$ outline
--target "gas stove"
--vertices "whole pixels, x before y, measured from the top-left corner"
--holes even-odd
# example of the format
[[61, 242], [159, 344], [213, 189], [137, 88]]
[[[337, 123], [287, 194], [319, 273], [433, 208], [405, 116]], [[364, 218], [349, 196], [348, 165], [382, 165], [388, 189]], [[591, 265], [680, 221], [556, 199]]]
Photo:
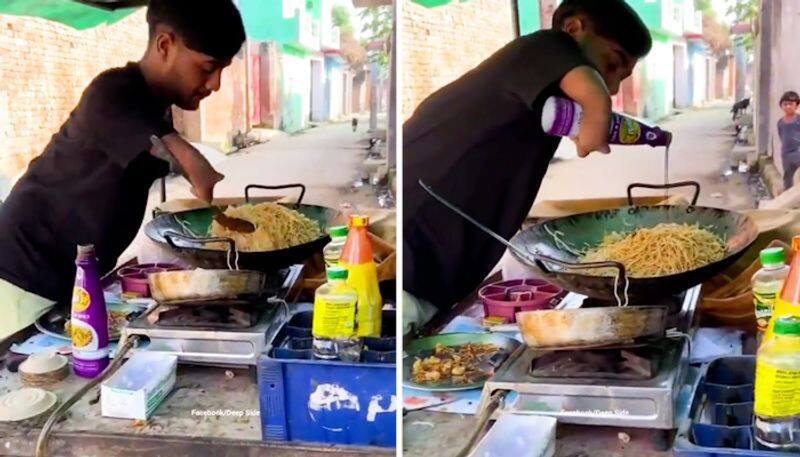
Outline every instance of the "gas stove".
[[185, 306], [173, 306], [157, 305], [129, 324], [123, 331], [123, 339], [135, 335], [149, 344], [141, 350], [177, 355], [179, 363], [233, 367], [255, 366], [259, 355], [268, 343], [271, 334], [288, 316], [287, 294], [301, 278], [303, 265], [296, 265], [267, 275], [266, 292], [260, 300], [249, 302], [223, 302]]
[[[540, 350], [523, 347], [517, 350], [484, 386], [479, 412], [489, 405], [489, 398], [497, 391], [508, 391], [505, 399], [494, 413], [495, 417], [505, 413], [545, 415], [555, 417], [561, 422], [574, 424], [648, 428], [667, 430], [676, 428], [676, 400], [688, 370], [689, 342], [695, 330], [694, 317], [700, 294], [700, 285], [662, 301], [671, 309], [666, 338], [611, 348], [574, 350]], [[582, 306], [600, 305], [587, 299]]]

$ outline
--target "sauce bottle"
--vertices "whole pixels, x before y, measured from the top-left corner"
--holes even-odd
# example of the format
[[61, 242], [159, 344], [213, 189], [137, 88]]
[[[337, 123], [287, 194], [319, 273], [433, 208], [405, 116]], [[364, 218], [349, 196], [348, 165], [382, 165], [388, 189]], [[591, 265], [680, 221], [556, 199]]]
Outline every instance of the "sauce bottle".
[[780, 293], [775, 301], [771, 318], [764, 336], [764, 343], [772, 338], [774, 325], [776, 320], [782, 317], [793, 316], [800, 317], [800, 255], [797, 255], [800, 248], [800, 236], [795, 236], [792, 241], [792, 249], [795, 255], [791, 263], [790, 269]]
[[[672, 139], [672, 134], [657, 127], [650, 126], [630, 117], [613, 112], [608, 138], [609, 144], [628, 145], [637, 145], [646, 144], [654, 147], [659, 146], [669, 146]], [[582, 107], [577, 103], [569, 99], [552, 96], [545, 101], [542, 113], [542, 127], [545, 132], [551, 135], [559, 136], [576, 137], [579, 131], [582, 118]]]
[[786, 262], [786, 255], [782, 247], [773, 247], [762, 250], [759, 255], [762, 266], [753, 276], [751, 281], [754, 300], [756, 318], [758, 330], [759, 345], [767, 328], [772, 315], [776, 298], [780, 293], [790, 269]]
[[357, 361], [360, 356], [360, 343], [356, 335], [356, 311], [358, 299], [358, 294], [356, 290], [346, 283], [348, 276], [348, 271], [341, 267], [332, 267], [327, 269], [327, 282], [315, 290], [312, 329], [313, 341], [312, 345], [314, 356], [321, 359], [339, 359], [345, 361]]
[[346, 242], [343, 249], [341, 263], [348, 271], [347, 283], [355, 288], [358, 293], [357, 318], [357, 336], [362, 337], [379, 337], [381, 330], [382, 299], [379, 289], [377, 273], [377, 267], [374, 261], [372, 246], [368, 235], [369, 217], [360, 215], [351, 215], [349, 224], [350, 228]]
[[754, 422], [754, 435], [759, 444], [772, 450], [784, 452], [800, 451], [800, 430], [794, 425], [800, 422], [800, 318], [791, 316], [775, 319], [773, 327], [774, 335], [759, 348], [756, 363]]
[[77, 251], [76, 264], [77, 268], [73, 291], [70, 328], [73, 352], [73, 368], [76, 375], [86, 378], [93, 378], [99, 375], [109, 365], [109, 343], [107, 310], [103, 290], [100, 279], [99, 265], [95, 255], [94, 245], [79, 245]]

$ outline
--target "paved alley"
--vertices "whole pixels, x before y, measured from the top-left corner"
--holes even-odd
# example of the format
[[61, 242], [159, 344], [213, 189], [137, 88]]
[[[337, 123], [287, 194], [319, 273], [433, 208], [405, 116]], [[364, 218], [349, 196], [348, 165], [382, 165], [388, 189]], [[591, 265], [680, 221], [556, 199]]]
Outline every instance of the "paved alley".
[[[699, 205], [735, 209], [753, 208], [754, 204], [743, 175], [736, 173], [730, 177], [723, 177], [723, 172], [729, 168], [730, 151], [734, 140], [728, 103], [721, 103], [709, 108], [689, 110], [671, 117], [662, 123], [661, 127], [673, 133], [673, 141], [670, 151], [669, 180], [673, 182], [692, 180], [699, 182], [701, 187]], [[664, 183], [664, 149], [647, 146], [612, 146], [612, 153], [607, 156], [595, 153], [584, 159], [577, 158], [572, 141], [563, 140], [556, 156], [557, 160], [552, 163], [536, 200], [612, 197], [624, 196], [628, 184], [635, 182], [659, 184]], [[681, 194], [691, 195], [691, 191], [678, 190]], [[648, 190], [641, 190], [636, 194], [647, 195]]]
[[[266, 142], [229, 155], [214, 167], [227, 177], [215, 188], [215, 197], [242, 197], [244, 188], [248, 184], [278, 185], [292, 183], [301, 183], [307, 186], [305, 201], [325, 206], [337, 207], [343, 202], [370, 207], [377, 207], [377, 201], [371, 187], [354, 192], [350, 186], [360, 172], [368, 148], [368, 117], [361, 117], [357, 132], [353, 132], [350, 122], [324, 124], [293, 135], [278, 132]], [[192, 198], [190, 187], [186, 179], [174, 177], [169, 180], [167, 190], [167, 199]], [[156, 203], [161, 192], [156, 185], [151, 192], [151, 203]], [[260, 195], [270, 195], [265, 191], [261, 191]], [[276, 191], [287, 194], [292, 191]], [[386, 128], [384, 123], [378, 129]]]
[[[215, 187], [215, 198], [228, 197], [242, 197], [246, 184], [279, 185], [293, 183], [303, 183], [308, 188], [303, 202], [336, 208], [347, 202], [354, 207], [371, 208], [379, 207], [375, 187], [367, 185], [357, 190], [352, 190], [352, 183], [360, 174], [363, 162], [367, 154], [368, 140], [371, 136], [367, 131], [369, 118], [361, 116], [357, 131], [353, 132], [350, 122], [324, 124], [293, 135], [277, 132], [266, 142], [226, 156], [217, 163], [212, 162], [217, 170], [227, 177]], [[183, 177], [172, 177], [167, 180], [167, 200], [193, 198], [188, 182]], [[144, 243], [149, 243], [141, 229], [135, 240], [119, 259], [124, 261], [138, 254]], [[144, 222], [151, 220], [152, 210], [160, 201], [160, 187], [157, 182], [151, 190], [148, 208]], [[296, 191], [290, 189], [277, 191], [253, 191], [253, 195], [297, 195]], [[379, 130], [385, 129], [385, 115], [379, 119]]]

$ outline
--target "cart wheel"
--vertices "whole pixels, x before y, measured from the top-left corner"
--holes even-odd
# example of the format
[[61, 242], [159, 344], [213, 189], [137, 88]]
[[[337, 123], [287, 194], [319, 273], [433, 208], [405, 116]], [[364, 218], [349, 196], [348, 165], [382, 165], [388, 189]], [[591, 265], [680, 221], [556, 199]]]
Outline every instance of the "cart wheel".
[[654, 450], [658, 452], [665, 452], [672, 448], [671, 447], [675, 437], [677, 430], [673, 429], [669, 430], [656, 430], [652, 438]]

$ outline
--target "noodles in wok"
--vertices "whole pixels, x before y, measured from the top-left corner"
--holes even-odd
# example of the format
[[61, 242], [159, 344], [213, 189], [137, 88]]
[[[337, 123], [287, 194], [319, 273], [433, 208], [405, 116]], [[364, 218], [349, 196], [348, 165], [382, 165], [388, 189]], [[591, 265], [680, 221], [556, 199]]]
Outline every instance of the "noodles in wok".
[[[625, 266], [627, 275], [633, 278], [642, 278], [666, 276], [696, 269], [723, 259], [726, 252], [726, 244], [724, 240], [709, 230], [696, 224], [661, 223], [653, 227], [637, 229], [627, 233], [614, 232], [606, 235], [600, 244], [585, 251], [581, 258], [581, 263], [594, 262], [613, 261], [621, 263]], [[586, 270], [586, 274], [604, 276], [616, 276], [617, 269], [607, 269]]]
[[[216, 237], [226, 237], [231, 238], [235, 241], [237, 250], [245, 252], [269, 251], [287, 248], [313, 241], [323, 235], [317, 222], [310, 219], [298, 212], [276, 203], [267, 202], [253, 205], [249, 204], [233, 207], [228, 207], [224, 212], [227, 216], [242, 219], [250, 222], [256, 227], [252, 233], [243, 233], [230, 230], [213, 220], [210, 230], [210, 235]], [[222, 243], [217, 247], [224, 249], [226, 244]]]

